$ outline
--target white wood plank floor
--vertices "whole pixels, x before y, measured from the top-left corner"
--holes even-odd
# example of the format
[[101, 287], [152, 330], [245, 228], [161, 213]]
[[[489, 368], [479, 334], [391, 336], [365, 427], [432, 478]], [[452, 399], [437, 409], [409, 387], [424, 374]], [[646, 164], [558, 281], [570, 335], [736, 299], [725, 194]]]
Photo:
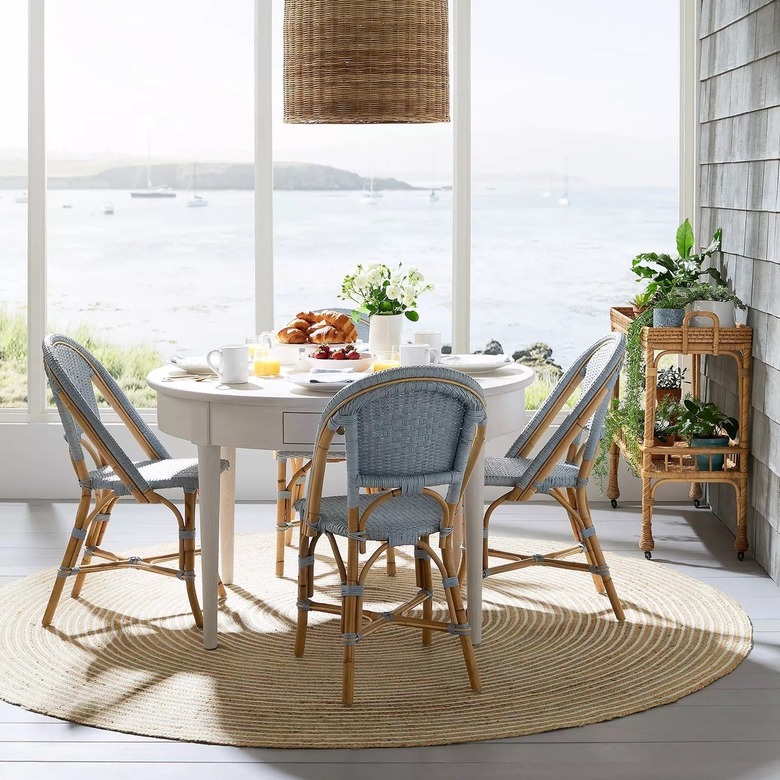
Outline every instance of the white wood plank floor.
[[[416, 778], [451, 780], [519, 778], [597, 780], [777, 780], [780, 776], [780, 591], [753, 560], [737, 561], [729, 532], [707, 510], [660, 504], [655, 515], [656, 560], [720, 588], [744, 606], [755, 626], [755, 648], [734, 673], [677, 703], [602, 724], [507, 740], [428, 748], [347, 751], [247, 749], [191, 744], [133, 736], [75, 725], [32, 713], [0, 702], [0, 778], [74, 777], [101, 770], [116, 780], [142, 775], [146, 778], [289, 778], [302, 780]], [[76, 506], [64, 502], [0, 503], [0, 586], [41, 568], [58, 564]], [[496, 513], [492, 532], [501, 535], [567, 538], [569, 522], [553, 504], [537, 503]], [[115, 545], [159, 542], [170, 538], [170, 522], [164, 510], [127, 504], [116, 510], [109, 533]], [[641, 558], [637, 545], [640, 517], [638, 506], [625, 506], [617, 510], [596, 504], [593, 514], [605, 549]], [[270, 531], [275, 520], [271, 504], [240, 504], [237, 511], [238, 533]], [[599, 659], [583, 657], [583, 671]]]

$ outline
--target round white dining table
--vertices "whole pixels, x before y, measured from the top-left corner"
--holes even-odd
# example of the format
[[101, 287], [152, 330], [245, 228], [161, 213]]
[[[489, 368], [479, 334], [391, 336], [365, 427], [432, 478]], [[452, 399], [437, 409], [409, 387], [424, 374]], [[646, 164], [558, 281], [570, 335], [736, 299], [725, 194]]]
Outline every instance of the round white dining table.
[[[234, 466], [237, 448], [269, 450], [313, 448], [321, 413], [330, 396], [295, 385], [284, 378], [251, 378], [246, 384], [224, 385], [213, 379], [178, 378], [170, 381], [178, 372], [174, 367], [166, 366], [152, 371], [147, 378], [148, 384], [157, 391], [157, 415], [159, 430], [197, 444], [199, 471], [199, 503], [204, 627], [203, 636], [205, 649], [217, 648], [218, 587], [220, 542], [222, 549], [222, 579], [225, 584], [233, 583], [233, 570], [235, 467], [220, 475], [220, 458], [227, 458]], [[475, 377], [484, 391], [488, 416], [486, 441], [518, 432], [525, 426], [524, 392], [535, 376], [532, 369], [512, 363], [488, 375]], [[482, 537], [484, 502], [484, 449], [466, 491], [464, 513], [464, 533], [467, 561], [467, 606], [474, 644], [481, 643], [482, 572]]]

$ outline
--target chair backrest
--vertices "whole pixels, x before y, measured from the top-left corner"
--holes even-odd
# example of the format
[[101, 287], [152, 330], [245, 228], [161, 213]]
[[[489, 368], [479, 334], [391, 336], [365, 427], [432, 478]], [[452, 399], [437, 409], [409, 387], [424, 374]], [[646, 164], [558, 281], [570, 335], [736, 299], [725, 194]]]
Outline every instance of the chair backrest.
[[111, 466], [137, 498], [150, 489], [128, 456], [102, 422], [95, 392], [96, 388], [123, 421], [145, 453], [151, 459], [163, 459], [171, 457], [163, 445], [139, 415], [117, 383], [100, 362], [82, 345], [63, 335], [53, 334], [45, 338], [42, 347], [44, 366], [64, 428], [74, 467], [81, 480], [86, 472], [82, 442], [83, 435], [98, 455]]
[[[367, 343], [369, 336], [369, 322], [362, 314], [358, 320], [353, 322], [357, 331], [359, 340]], [[323, 311], [331, 311], [347, 315], [351, 317], [353, 310], [349, 308], [337, 307], [322, 307], [312, 310], [316, 313], [319, 313]]]
[[599, 442], [603, 434], [604, 422], [625, 352], [626, 337], [618, 333], [612, 333], [600, 339], [583, 352], [566, 372], [508, 452], [508, 458], [519, 455], [532, 439], [536, 439], [551, 422], [551, 418], [579, 387], [580, 397], [550, 439], [533, 459], [518, 486], [523, 489], [542, 481], [557, 463], [567, 458], [567, 452], [572, 445], [579, 446], [584, 432], [588, 436], [575, 461], [580, 467], [580, 480], [587, 480], [593, 464]]
[[317, 452], [327, 445], [334, 430], [343, 430], [345, 436], [348, 506], [357, 508], [359, 491], [363, 487], [398, 488], [404, 493], [421, 493], [425, 487], [448, 485], [447, 502], [454, 505], [459, 500], [476, 456], [473, 446], [478, 431], [480, 444], [487, 417], [482, 389], [474, 380], [460, 372], [437, 366], [418, 366], [386, 370], [363, 379], [337, 393], [323, 411], [319, 434]]

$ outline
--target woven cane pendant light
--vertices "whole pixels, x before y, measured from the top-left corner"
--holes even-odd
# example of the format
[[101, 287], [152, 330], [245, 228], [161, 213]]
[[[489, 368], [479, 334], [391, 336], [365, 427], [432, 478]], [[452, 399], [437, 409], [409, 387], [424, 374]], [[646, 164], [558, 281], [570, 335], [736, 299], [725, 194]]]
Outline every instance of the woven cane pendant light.
[[289, 123], [340, 124], [385, 123], [424, 123], [449, 122], [448, 34], [447, 0], [285, 0], [284, 17], [284, 122]]

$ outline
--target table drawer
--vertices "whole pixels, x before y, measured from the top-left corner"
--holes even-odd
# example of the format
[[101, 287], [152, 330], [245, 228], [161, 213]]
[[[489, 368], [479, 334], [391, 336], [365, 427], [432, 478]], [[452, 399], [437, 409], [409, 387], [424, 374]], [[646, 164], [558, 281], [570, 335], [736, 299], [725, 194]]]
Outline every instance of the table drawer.
[[[313, 446], [315, 442], [319, 424], [322, 414], [315, 412], [283, 412], [283, 429], [282, 434], [285, 445], [300, 445]], [[344, 436], [335, 434], [333, 440], [333, 445], [344, 447]]]

